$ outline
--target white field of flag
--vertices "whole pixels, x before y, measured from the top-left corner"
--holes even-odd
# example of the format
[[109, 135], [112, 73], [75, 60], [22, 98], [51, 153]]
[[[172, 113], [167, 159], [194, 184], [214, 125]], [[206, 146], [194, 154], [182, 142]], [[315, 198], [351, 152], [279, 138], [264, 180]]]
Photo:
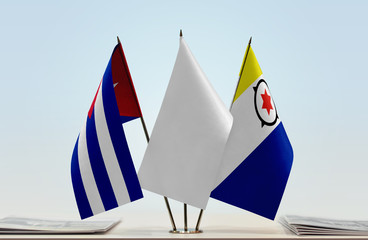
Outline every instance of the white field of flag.
[[205, 209], [211, 192], [215, 186], [216, 179], [225, 145], [232, 125], [232, 116], [210, 83], [192, 54], [183, 38], [181, 36], [179, 50], [175, 64], [168, 87], [147, 148], [138, 174], [142, 188], [199, 208]]

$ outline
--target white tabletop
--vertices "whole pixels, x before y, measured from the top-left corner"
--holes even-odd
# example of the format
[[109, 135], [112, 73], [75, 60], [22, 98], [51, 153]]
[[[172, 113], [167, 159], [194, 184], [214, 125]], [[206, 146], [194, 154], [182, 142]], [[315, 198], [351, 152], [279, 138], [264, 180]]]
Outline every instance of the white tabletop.
[[[123, 216], [121, 222], [108, 232], [101, 234], [72, 234], [66, 235], [54, 234], [50, 235], [10, 234], [0, 234], [0, 239], [148, 239], [152, 238], [159, 239], [179, 238], [202, 239], [285, 239], [368, 239], [368, 236], [302, 236], [304, 237], [297, 236], [284, 228], [276, 221], [272, 221], [253, 215], [246, 214], [242, 215], [218, 214], [205, 214], [202, 219], [201, 228], [204, 233], [194, 234], [173, 234], [168, 232], [171, 228], [169, 217], [165, 214], [151, 215], [137, 214], [133, 214]], [[195, 227], [196, 215], [189, 219], [189, 227]], [[178, 228], [182, 228], [182, 219], [176, 218], [176, 223]]]

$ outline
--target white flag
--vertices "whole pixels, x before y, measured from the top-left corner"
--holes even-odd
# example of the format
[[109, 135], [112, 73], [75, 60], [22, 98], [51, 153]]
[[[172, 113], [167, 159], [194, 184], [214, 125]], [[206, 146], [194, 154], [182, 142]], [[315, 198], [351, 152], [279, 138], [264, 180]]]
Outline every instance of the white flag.
[[138, 174], [142, 188], [205, 210], [211, 192], [214, 188], [223, 152], [232, 124], [232, 116], [211, 85], [182, 37], [181, 36], [179, 50], [176, 61], [166, 93]]

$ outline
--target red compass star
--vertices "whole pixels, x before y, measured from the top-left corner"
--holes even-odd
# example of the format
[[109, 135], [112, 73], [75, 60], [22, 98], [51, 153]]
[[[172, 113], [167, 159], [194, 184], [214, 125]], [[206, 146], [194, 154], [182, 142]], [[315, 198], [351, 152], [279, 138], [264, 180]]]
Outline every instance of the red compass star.
[[269, 116], [270, 114], [270, 110], [273, 109], [271, 102], [271, 96], [267, 94], [267, 92], [265, 88], [265, 93], [263, 94], [261, 94], [261, 96], [263, 100], [263, 102], [262, 109], [266, 109], [268, 113]]

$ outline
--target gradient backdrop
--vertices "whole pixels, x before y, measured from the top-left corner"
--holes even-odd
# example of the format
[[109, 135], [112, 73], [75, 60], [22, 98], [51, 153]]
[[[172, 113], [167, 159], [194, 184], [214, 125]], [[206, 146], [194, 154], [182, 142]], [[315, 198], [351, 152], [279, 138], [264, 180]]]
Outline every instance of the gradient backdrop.
[[[368, 126], [367, 79], [365, 71], [368, 67], [367, 1], [212, 1], [31, 1], [0, 1], [0, 117], [0, 217], [10, 214], [51, 217], [63, 214], [75, 219], [79, 217], [71, 185], [70, 164], [73, 147], [116, 42], [117, 34], [121, 39], [149, 132], [153, 128], [174, 64], [179, 45], [179, 29], [183, 29], [184, 37], [207, 76], [227, 106], [230, 106], [249, 36], [253, 36], [253, 48], [271, 90], [282, 120], [294, 149], [294, 164], [278, 215], [290, 213], [330, 217], [368, 219]], [[160, 196], [144, 191], [146, 198], [112, 211], [117, 214], [166, 212], [163, 200]], [[146, 144], [140, 120], [128, 124], [126, 129], [136, 168], [140, 166]], [[251, 214], [211, 199], [207, 208], [207, 213]]]

